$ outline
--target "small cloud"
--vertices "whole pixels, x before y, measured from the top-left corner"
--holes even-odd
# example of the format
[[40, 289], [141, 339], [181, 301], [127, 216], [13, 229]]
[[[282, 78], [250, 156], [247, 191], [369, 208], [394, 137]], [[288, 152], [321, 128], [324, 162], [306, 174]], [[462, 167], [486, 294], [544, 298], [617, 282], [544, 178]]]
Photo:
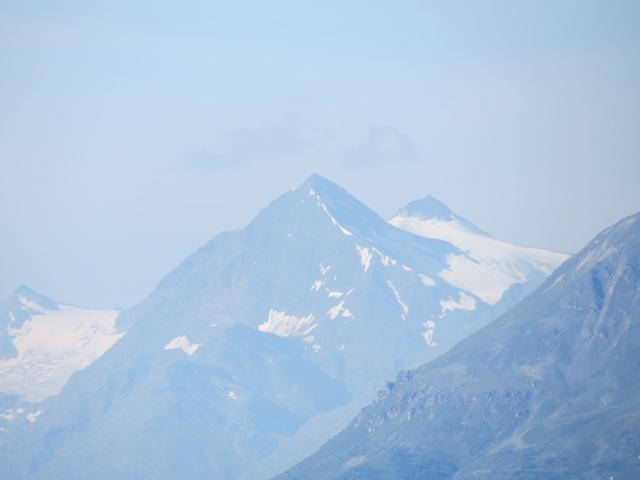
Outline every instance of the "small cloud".
[[360, 144], [347, 156], [346, 163], [353, 166], [370, 166], [391, 163], [411, 161], [417, 158], [417, 153], [409, 136], [396, 128], [387, 126], [373, 126]]
[[278, 160], [299, 154], [316, 142], [316, 135], [302, 124], [298, 116], [292, 113], [287, 113], [271, 121], [266, 121], [254, 126], [235, 130], [226, 140], [226, 148], [218, 150], [206, 148], [195, 149], [188, 153], [182, 162], [185, 167], [200, 170], [216, 169], [236, 167], [256, 161], [269, 161]]

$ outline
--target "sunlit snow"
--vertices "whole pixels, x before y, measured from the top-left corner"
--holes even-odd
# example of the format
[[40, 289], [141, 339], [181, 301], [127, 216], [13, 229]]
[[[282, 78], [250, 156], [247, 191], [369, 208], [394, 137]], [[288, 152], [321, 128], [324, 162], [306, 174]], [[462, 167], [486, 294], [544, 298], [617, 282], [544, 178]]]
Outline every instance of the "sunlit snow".
[[119, 312], [115, 310], [91, 310], [68, 305], [59, 305], [57, 310], [45, 308], [21, 294], [18, 299], [24, 308], [34, 313], [18, 329], [8, 325], [7, 332], [10, 337], [17, 354], [13, 357], [0, 361], [0, 392], [19, 396], [30, 402], [38, 402], [59, 392], [73, 373], [88, 366], [113, 346], [125, 334], [117, 331], [116, 322]]
[[420, 273], [418, 276], [423, 284], [423, 285], [428, 286], [435, 286], [436, 284], [434, 280], [430, 277], [427, 275]]
[[0, 413], [0, 418], [2, 418], [5, 420], [10, 421], [14, 420], [17, 416], [21, 415], [25, 412], [23, 408], [18, 408], [16, 409], [11, 409], [5, 410], [1, 415]]
[[42, 412], [42, 410], [37, 410], [37, 411], [29, 413], [26, 415], [26, 419], [31, 423], [34, 423], [41, 414]]
[[327, 311], [327, 313], [332, 320], [340, 316], [347, 318], [352, 318], [353, 316], [351, 312], [344, 306], [344, 301], [342, 301]]
[[425, 341], [428, 346], [437, 346], [437, 342], [435, 342], [433, 338], [435, 331], [436, 324], [433, 320], [428, 320], [422, 324], [426, 328], [422, 335]]
[[313, 313], [305, 316], [297, 316], [281, 311], [270, 309], [267, 320], [257, 327], [261, 332], [269, 333], [284, 337], [289, 336], [304, 336], [311, 332], [317, 325], [313, 323], [314, 319]]
[[406, 320], [409, 309], [409, 308], [402, 300], [398, 291], [392, 283], [392, 282], [388, 280], [387, 284], [392, 291], [395, 297], [397, 302], [401, 308], [401, 316], [403, 320]]
[[366, 247], [361, 247], [360, 245], [356, 244], [356, 248], [360, 257], [361, 264], [363, 265], [365, 273], [369, 268], [372, 256], [372, 254], [370, 250]]
[[476, 303], [474, 298], [463, 292], [459, 292], [459, 298], [457, 301], [452, 298], [451, 297], [445, 300], [440, 301], [441, 310], [440, 317], [444, 317], [449, 311], [458, 310], [474, 310], [476, 307]]
[[462, 254], [451, 254], [447, 256], [448, 267], [439, 272], [439, 276], [452, 285], [472, 293], [485, 303], [493, 305], [499, 301], [504, 293], [514, 284], [526, 282], [531, 272], [536, 270], [547, 276], [568, 257], [566, 255], [541, 249], [521, 247], [509, 244], [471, 230], [456, 219], [442, 220], [433, 218], [425, 219], [417, 217], [397, 215], [389, 222], [399, 228], [424, 237], [448, 241], [461, 250]]
[[202, 344], [191, 343], [187, 337], [183, 335], [174, 338], [163, 347], [166, 350], [181, 349], [186, 355], [191, 356], [195, 353]]

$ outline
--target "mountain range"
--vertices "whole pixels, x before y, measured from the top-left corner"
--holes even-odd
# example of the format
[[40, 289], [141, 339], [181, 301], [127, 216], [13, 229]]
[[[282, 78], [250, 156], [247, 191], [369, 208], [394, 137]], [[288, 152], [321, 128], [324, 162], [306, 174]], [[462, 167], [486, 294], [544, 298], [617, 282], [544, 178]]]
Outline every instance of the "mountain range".
[[0, 408], [0, 474], [7, 479], [225, 478], [267, 479], [303, 459], [346, 426], [386, 380], [438, 357], [464, 338], [477, 331], [531, 293], [568, 257], [564, 254], [515, 246], [495, 239], [431, 197], [409, 204], [387, 221], [338, 186], [314, 174], [300, 186], [275, 199], [244, 228], [217, 235], [166, 276], [148, 298], [125, 311], [84, 309], [59, 304], [26, 288], [19, 289], [0, 309]]

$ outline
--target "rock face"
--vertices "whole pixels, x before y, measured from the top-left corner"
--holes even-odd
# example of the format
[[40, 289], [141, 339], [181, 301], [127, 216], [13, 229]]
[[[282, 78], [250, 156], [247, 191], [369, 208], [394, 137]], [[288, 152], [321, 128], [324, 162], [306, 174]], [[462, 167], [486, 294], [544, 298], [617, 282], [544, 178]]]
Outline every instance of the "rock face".
[[285, 479], [321, 478], [326, 479], [448, 479], [496, 479], [640, 479], [640, 214], [636, 214], [605, 230], [576, 255], [562, 265], [540, 288], [508, 313], [459, 344], [439, 358], [411, 372], [403, 373], [379, 393], [379, 398], [360, 413], [350, 426], [309, 458], [278, 478]]
[[[466, 259], [470, 255], [445, 238], [424, 238], [394, 227], [335, 184], [315, 175], [271, 203], [245, 228], [216, 236], [163, 279], [153, 293], [139, 305], [121, 313], [117, 323], [126, 326], [127, 334], [95, 362], [73, 375], [60, 394], [37, 406], [41, 413], [35, 422], [7, 422], [0, 434], [0, 477], [8, 479], [137, 478], [269, 478], [310, 454], [335, 433], [344, 428], [362, 406], [369, 402], [379, 385], [403, 369], [415, 367], [439, 355], [468, 334], [483, 326], [541, 282], [547, 270], [536, 271], [505, 289], [494, 303], [446, 279], [451, 257]], [[550, 254], [559, 264], [565, 256]]]

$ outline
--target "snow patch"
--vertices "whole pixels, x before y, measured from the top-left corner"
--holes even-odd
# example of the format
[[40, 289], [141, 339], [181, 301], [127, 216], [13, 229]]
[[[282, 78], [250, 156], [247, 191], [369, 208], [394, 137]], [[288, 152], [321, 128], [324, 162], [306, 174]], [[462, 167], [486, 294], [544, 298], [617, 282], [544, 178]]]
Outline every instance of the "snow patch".
[[356, 244], [356, 248], [360, 257], [360, 261], [364, 268], [364, 271], [367, 272], [370, 266], [372, 256], [372, 252], [366, 247], [362, 247], [358, 244]]
[[476, 308], [476, 303], [474, 298], [461, 291], [459, 293], [459, 300], [457, 301], [450, 297], [449, 299], [440, 301], [441, 311], [440, 318], [443, 318], [449, 311], [458, 310], [464, 310], [471, 311]]
[[353, 318], [352, 314], [344, 305], [344, 301], [342, 301], [327, 311], [327, 313], [332, 320], [333, 320], [340, 316], [347, 318]]
[[[356, 243], [356, 248], [360, 257], [361, 264], [363, 265], [365, 273], [369, 268], [374, 254], [377, 254], [380, 260], [381, 264], [387, 267], [390, 266], [395, 266], [399, 263], [396, 260], [384, 254], [374, 247], [363, 247]], [[402, 265], [402, 268], [406, 271], [412, 271], [407, 265]]]
[[41, 414], [42, 412], [42, 410], [37, 410], [37, 411], [29, 413], [26, 415], [26, 419], [31, 423], [34, 423]]
[[311, 332], [317, 325], [313, 323], [314, 318], [313, 314], [302, 316], [296, 316], [272, 309], [269, 312], [267, 321], [258, 326], [259, 331], [273, 334], [284, 337], [291, 336], [304, 336]]
[[166, 350], [181, 349], [186, 355], [191, 356], [195, 353], [202, 344], [191, 343], [185, 335], [176, 337], [169, 342], [163, 347]]
[[381, 262], [384, 266], [394, 266], [398, 263], [393, 259], [383, 254], [379, 251], [377, 249], [373, 248], [374, 251], [379, 255]]
[[425, 331], [421, 334], [423, 337], [427, 345], [431, 347], [437, 346], [437, 342], [434, 341], [433, 338], [436, 326], [435, 322], [431, 320], [428, 320], [422, 324], [425, 328]]
[[32, 412], [27, 413], [24, 408], [20, 407], [15, 409], [9, 409], [5, 410], [1, 415], [0, 413], [0, 418], [8, 421], [12, 421], [19, 416], [25, 415], [26, 420], [33, 424], [41, 414], [43, 410], [39, 410]]
[[402, 301], [398, 291], [392, 283], [392, 282], [388, 280], [387, 284], [392, 291], [395, 297], [398, 304], [400, 305], [401, 309], [401, 314], [402, 320], [406, 320], [409, 309], [407, 305]]
[[330, 213], [327, 207], [321, 200], [319, 195], [312, 190], [310, 190], [308, 196], [315, 196], [318, 207], [324, 211], [329, 217], [334, 226], [338, 227], [342, 234], [346, 236], [351, 236], [353, 235], [350, 231], [346, 229], [336, 221], [335, 217]]
[[423, 285], [428, 286], [435, 286], [436, 284], [434, 280], [430, 277], [424, 274], [420, 273], [418, 276], [423, 284]]
[[11, 421], [19, 415], [25, 411], [22, 409], [9, 409], [4, 411], [4, 413], [0, 414], [0, 418], [2, 418], [8, 421]]

